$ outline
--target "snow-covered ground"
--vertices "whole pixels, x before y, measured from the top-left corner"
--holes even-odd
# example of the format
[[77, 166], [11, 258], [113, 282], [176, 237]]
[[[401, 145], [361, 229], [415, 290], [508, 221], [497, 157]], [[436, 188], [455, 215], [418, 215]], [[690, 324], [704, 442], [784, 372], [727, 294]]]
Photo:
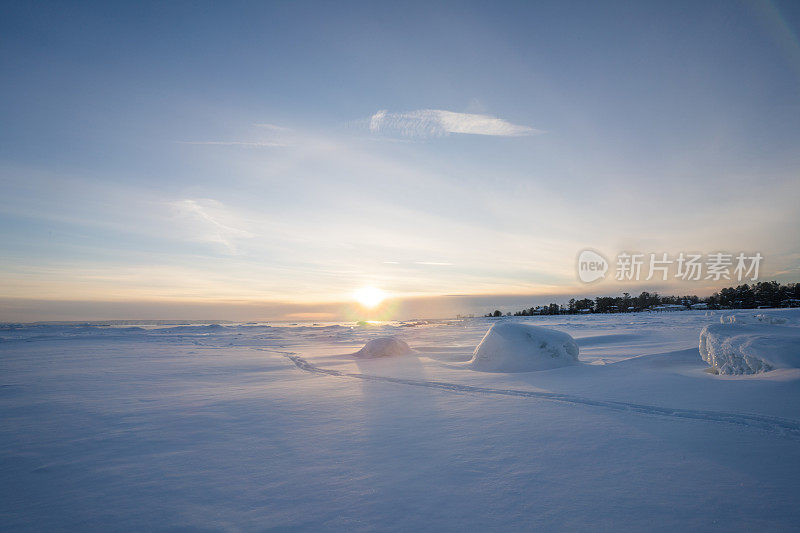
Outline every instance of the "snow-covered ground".
[[[697, 349], [702, 328], [720, 322], [720, 313], [699, 312], [543, 317], [509, 319], [568, 333], [580, 348], [578, 363], [532, 372], [484, 372], [469, 365], [478, 344], [496, 320], [482, 319], [365, 325], [273, 326], [257, 325], [150, 327], [38, 326], [0, 327], [0, 530], [56, 530], [490, 530], [792, 530], [800, 526], [800, 368], [781, 368], [756, 375], [713, 375]], [[799, 327], [799, 310], [735, 312], [751, 328]], [[411, 347], [384, 340], [355, 355], [368, 341], [393, 336]], [[773, 321], [753, 318], [756, 313], [787, 320]]]

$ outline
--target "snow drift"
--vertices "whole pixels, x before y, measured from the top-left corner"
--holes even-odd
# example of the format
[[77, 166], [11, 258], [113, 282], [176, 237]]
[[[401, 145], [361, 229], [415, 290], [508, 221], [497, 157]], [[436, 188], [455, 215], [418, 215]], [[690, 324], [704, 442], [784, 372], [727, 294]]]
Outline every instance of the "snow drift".
[[474, 370], [494, 372], [522, 372], [544, 370], [577, 364], [579, 349], [573, 338], [567, 333], [533, 325], [510, 322], [502, 322], [492, 326], [475, 350], [468, 366]]
[[413, 350], [402, 340], [396, 337], [389, 336], [387, 337], [381, 337], [368, 341], [363, 348], [353, 355], [357, 357], [368, 358], [374, 358], [404, 355], [413, 353]]
[[699, 348], [702, 359], [710, 365], [712, 369], [721, 374], [755, 374], [782, 368], [800, 368], [800, 328], [788, 326], [776, 325], [770, 321], [762, 321], [761, 323], [751, 324], [735, 322], [707, 325], [701, 332]]

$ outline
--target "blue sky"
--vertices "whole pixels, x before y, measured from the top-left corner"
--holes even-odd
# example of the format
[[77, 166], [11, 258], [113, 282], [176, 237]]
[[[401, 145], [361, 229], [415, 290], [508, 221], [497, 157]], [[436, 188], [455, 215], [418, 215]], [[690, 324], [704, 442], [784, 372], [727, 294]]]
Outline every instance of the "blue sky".
[[[794, 2], [725, 2], [378, 3], [4, 3], [0, 20], [0, 178], [1, 320], [110, 318], [196, 311], [217, 318], [275, 318], [317, 311], [341, 317], [352, 292], [365, 285], [380, 287], [402, 301], [421, 297], [406, 312], [425, 315], [478, 310], [494, 294], [497, 302], [541, 301], [621, 291], [612, 280], [585, 287], [575, 279], [574, 260], [588, 246], [612, 257], [619, 252], [762, 252], [764, 277], [796, 282], [800, 276], [800, 242], [797, 237], [800, 157], [800, 7]], [[632, 288], [707, 294], [717, 284], [670, 282], [665, 284], [642, 283]]]

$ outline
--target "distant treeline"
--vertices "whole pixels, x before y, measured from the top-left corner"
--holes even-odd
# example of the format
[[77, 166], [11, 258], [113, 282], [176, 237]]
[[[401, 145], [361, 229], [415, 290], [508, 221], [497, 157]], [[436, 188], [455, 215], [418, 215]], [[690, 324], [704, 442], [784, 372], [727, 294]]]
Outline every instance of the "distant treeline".
[[[679, 296], [662, 296], [657, 293], [642, 292], [639, 296], [632, 296], [626, 292], [616, 297], [605, 296], [596, 298], [570, 299], [567, 306], [551, 303], [547, 305], [533, 307], [512, 313], [516, 316], [548, 315], [569, 314], [634, 312], [652, 310], [706, 309], [753, 309], [761, 307], [800, 307], [800, 283], [780, 284], [774, 280], [751, 285], [745, 284], [734, 287], [725, 288], [706, 298], [701, 298], [695, 295]], [[492, 313], [487, 313], [486, 317], [503, 317], [502, 311], [496, 310]]]

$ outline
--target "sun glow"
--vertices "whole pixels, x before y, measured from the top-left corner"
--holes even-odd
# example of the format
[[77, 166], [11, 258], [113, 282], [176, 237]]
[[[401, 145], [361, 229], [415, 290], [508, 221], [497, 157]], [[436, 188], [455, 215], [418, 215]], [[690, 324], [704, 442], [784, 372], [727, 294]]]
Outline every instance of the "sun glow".
[[355, 292], [353, 296], [356, 301], [362, 306], [369, 309], [373, 308], [380, 304], [387, 296], [383, 290], [373, 287], [363, 287]]

